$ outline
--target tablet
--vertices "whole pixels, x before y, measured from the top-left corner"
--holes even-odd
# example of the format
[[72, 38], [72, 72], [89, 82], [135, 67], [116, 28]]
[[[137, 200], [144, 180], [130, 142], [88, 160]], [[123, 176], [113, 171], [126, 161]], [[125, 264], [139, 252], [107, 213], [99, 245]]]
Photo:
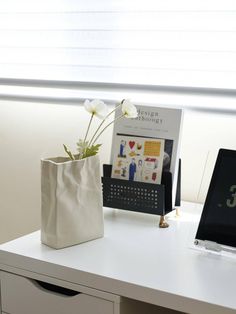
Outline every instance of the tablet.
[[216, 242], [216, 243], [229, 246], [236, 247], [236, 151], [232, 150], [220, 149], [218, 155], [211, 180], [205, 203], [196, 235], [196, 240], [204, 240]]

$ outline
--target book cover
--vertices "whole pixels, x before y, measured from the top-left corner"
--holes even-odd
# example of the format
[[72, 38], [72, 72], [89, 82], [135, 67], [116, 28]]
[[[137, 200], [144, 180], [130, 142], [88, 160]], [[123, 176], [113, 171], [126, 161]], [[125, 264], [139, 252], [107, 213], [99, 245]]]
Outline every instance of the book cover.
[[163, 162], [164, 150], [164, 140], [160, 139], [154, 139], [141, 137], [129, 136], [121, 134], [116, 134], [116, 142], [114, 147], [114, 151], [112, 173], [112, 177], [126, 180], [143, 182], [147, 183], [160, 184], [161, 180]]
[[[164, 140], [163, 171], [171, 171], [173, 180], [172, 196], [173, 208], [175, 199], [177, 183], [178, 169], [180, 145], [180, 140], [182, 125], [183, 113], [182, 109], [152, 106], [142, 105], [136, 105], [138, 112], [138, 117], [134, 119], [126, 119], [124, 118], [119, 120], [115, 123], [113, 131], [112, 150], [114, 152], [120, 141], [120, 134], [131, 136], [148, 138], [153, 139], [160, 139]], [[118, 117], [122, 114], [121, 109], [117, 109], [116, 113], [116, 117]], [[114, 153], [111, 154], [111, 164], [114, 164]]]

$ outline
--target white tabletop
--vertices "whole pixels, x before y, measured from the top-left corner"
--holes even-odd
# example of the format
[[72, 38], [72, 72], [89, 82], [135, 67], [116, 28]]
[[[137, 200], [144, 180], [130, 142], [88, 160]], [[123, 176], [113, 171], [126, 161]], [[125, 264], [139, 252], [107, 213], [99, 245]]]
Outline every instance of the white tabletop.
[[158, 217], [156, 216], [111, 209], [104, 209], [105, 221], [105, 234], [103, 238], [60, 250], [54, 250], [40, 243], [40, 232], [36, 232], [0, 246], [0, 268], [6, 265], [53, 277], [70, 282], [91, 287], [123, 296], [151, 303], [189, 313], [215, 313], [236, 313], [236, 260], [231, 258], [199, 251], [189, 248], [193, 242], [200, 215], [200, 207], [190, 203], [184, 203], [181, 209], [181, 218], [175, 218], [172, 213], [168, 220], [171, 226], [167, 229], [158, 229]]

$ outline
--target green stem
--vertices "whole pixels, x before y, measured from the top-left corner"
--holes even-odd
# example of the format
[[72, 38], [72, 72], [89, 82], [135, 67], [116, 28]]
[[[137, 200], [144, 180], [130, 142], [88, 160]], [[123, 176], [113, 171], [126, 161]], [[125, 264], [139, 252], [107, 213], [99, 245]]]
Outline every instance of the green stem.
[[109, 113], [107, 115], [102, 121], [98, 127], [94, 134], [89, 142], [88, 146], [89, 146], [93, 143], [92, 142], [94, 143], [95, 141], [93, 142], [94, 139], [100, 129], [104, 123], [106, 119], [120, 107], [123, 103], [124, 99], [123, 99], [119, 105], [117, 106]]
[[88, 134], [91, 124], [94, 114], [93, 112], [91, 115], [91, 116], [88, 127], [86, 133], [83, 143], [84, 142], [85, 144]]
[[94, 141], [93, 141], [91, 145], [94, 145], [97, 140], [106, 129], [112, 124], [116, 121], [125, 116], [124, 115], [123, 113], [121, 116], [120, 114], [120, 116], [116, 118], [107, 125], [106, 124], [106, 128], [105, 126], [101, 131], [96, 137]]
[[107, 117], [105, 117], [100, 124], [94, 134], [89, 142], [88, 146], [90, 146], [93, 141], [93, 140], [102, 126], [104, 123]]

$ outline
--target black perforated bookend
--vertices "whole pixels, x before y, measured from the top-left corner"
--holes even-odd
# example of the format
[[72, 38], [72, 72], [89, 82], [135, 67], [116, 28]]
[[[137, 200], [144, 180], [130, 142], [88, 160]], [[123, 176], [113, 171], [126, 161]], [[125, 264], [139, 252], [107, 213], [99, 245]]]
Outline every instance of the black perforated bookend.
[[[107, 207], [117, 208], [122, 209], [153, 214], [160, 215], [164, 215], [173, 210], [172, 205], [172, 174], [169, 172], [163, 172], [161, 184], [153, 184], [134, 181], [129, 181], [118, 179], [111, 178], [112, 169], [111, 165], [103, 164], [103, 170], [104, 176], [102, 177], [103, 191], [103, 205]], [[178, 186], [177, 188], [176, 201], [178, 207], [180, 203], [180, 186]], [[178, 180], [178, 184], [180, 185], [180, 176], [180, 172], [179, 173]], [[179, 165], [179, 172], [181, 170]]]

